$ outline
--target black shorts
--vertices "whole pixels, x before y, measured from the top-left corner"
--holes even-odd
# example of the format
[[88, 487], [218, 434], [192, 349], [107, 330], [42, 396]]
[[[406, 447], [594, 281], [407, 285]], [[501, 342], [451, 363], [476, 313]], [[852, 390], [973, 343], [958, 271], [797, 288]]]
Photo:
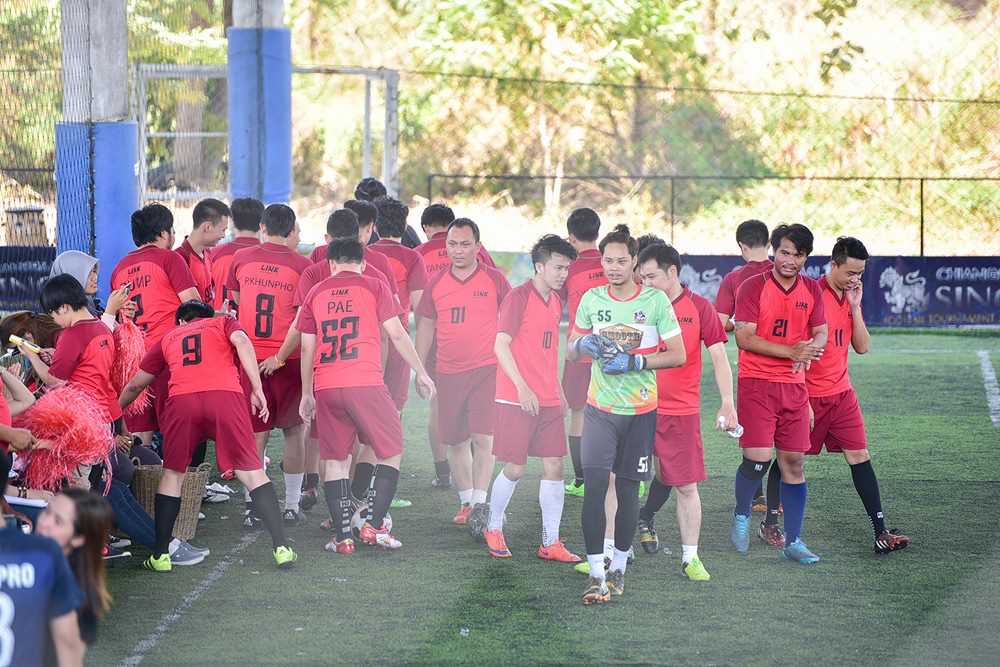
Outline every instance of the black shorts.
[[619, 415], [603, 411], [588, 404], [584, 409], [584, 423], [581, 444], [581, 460], [583, 468], [598, 468], [610, 470], [624, 478], [649, 482], [652, 478], [652, 458], [656, 433], [657, 417], [655, 410], [639, 415]]

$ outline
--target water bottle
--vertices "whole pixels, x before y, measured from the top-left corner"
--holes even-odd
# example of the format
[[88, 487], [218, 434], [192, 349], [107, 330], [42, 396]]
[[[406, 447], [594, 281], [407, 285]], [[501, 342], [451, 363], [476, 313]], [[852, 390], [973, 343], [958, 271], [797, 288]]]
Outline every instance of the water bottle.
[[[739, 438], [744, 434], [744, 429], [741, 424], [737, 424], [734, 428], [724, 431], [729, 435], [734, 438]], [[725, 422], [725, 418], [720, 416], [718, 421], [721, 427]]]

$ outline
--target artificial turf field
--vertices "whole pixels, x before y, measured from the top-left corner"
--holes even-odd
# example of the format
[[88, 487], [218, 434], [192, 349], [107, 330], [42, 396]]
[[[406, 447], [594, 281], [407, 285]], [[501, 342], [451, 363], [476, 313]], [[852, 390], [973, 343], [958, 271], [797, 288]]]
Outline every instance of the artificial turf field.
[[[290, 529], [300, 560], [292, 573], [275, 570], [266, 533], [243, 533], [241, 494], [226, 503], [206, 505], [195, 544], [213, 549], [205, 563], [159, 575], [140, 569], [147, 550], [133, 546], [133, 559], [109, 571], [114, 606], [86, 660], [90, 665], [465, 664], [888, 665], [999, 664], [1000, 660], [1000, 427], [992, 425], [978, 350], [989, 351], [994, 368], [1000, 367], [1000, 335], [875, 333], [870, 353], [852, 357], [852, 378], [860, 398], [889, 527], [898, 527], [913, 540], [909, 549], [886, 555], [875, 555], [866, 517], [842, 454], [807, 459], [808, 502], [803, 537], [822, 562], [809, 567], [790, 563], [755, 538], [748, 556], [735, 555], [729, 543], [733, 474], [740, 458], [734, 439], [710, 429], [719, 403], [707, 355], [702, 385], [702, 422], [709, 479], [700, 486], [704, 517], [699, 553], [713, 580], [696, 584], [681, 577], [673, 498], [656, 518], [660, 538], [675, 554], [649, 556], [639, 550], [637, 562], [627, 570], [625, 596], [599, 607], [583, 607], [579, 598], [585, 578], [567, 566], [536, 559], [541, 524], [537, 498], [540, 465], [535, 460], [508, 508], [510, 560], [490, 559], [464, 528], [451, 525], [458, 495], [430, 488], [433, 467], [425, 436], [427, 404], [412, 395], [404, 414], [405, 456], [398, 494], [414, 506], [392, 512], [402, 551], [383, 552], [364, 547], [347, 557], [322, 551], [328, 534], [317, 526], [325, 515], [322, 499], [304, 527]], [[561, 527], [570, 549], [581, 554], [580, 499], [567, 498]], [[282, 495], [280, 434], [270, 444], [271, 476]]]

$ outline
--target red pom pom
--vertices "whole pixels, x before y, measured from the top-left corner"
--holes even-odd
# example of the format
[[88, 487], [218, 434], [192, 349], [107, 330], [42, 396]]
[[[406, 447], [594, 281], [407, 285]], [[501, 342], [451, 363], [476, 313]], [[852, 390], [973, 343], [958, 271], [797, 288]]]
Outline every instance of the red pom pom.
[[[131, 318], [124, 318], [123, 322], [117, 325], [113, 333], [115, 344], [115, 356], [111, 371], [111, 381], [116, 392], [119, 396], [127, 384], [139, 371], [141, 362], [146, 353], [145, 344], [145, 332], [135, 324]], [[148, 387], [124, 410], [126, 415], [133, 416], [146, 410], [151, 404], [152, 394]]]
[[14, 426], [29, 430], [36, 439], [44, 443], [45, 449], [32, 449], [27, 470], [27, 483], [29, 488], [44, 489], [58, 491], [63, 479], [72, 475], [78, 466], [103, 462], [110, 468], [109, 455], [114, 445], [112, 433], [96, 403], [81, 391], [73, 387], [64, 385], [46, 393], [35, 402], [31, 408], [14, 419]]

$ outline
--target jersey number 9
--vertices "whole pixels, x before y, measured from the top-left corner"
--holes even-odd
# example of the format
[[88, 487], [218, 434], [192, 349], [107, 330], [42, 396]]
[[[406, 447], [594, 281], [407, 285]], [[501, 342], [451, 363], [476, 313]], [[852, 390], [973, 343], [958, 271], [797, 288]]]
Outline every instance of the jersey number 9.
[[202, 360], [202, 351], [201, 338], [200, 334], [193, 334], [182, 339], [181, 346], [183, 355], [182, 366], [199, 365]]

